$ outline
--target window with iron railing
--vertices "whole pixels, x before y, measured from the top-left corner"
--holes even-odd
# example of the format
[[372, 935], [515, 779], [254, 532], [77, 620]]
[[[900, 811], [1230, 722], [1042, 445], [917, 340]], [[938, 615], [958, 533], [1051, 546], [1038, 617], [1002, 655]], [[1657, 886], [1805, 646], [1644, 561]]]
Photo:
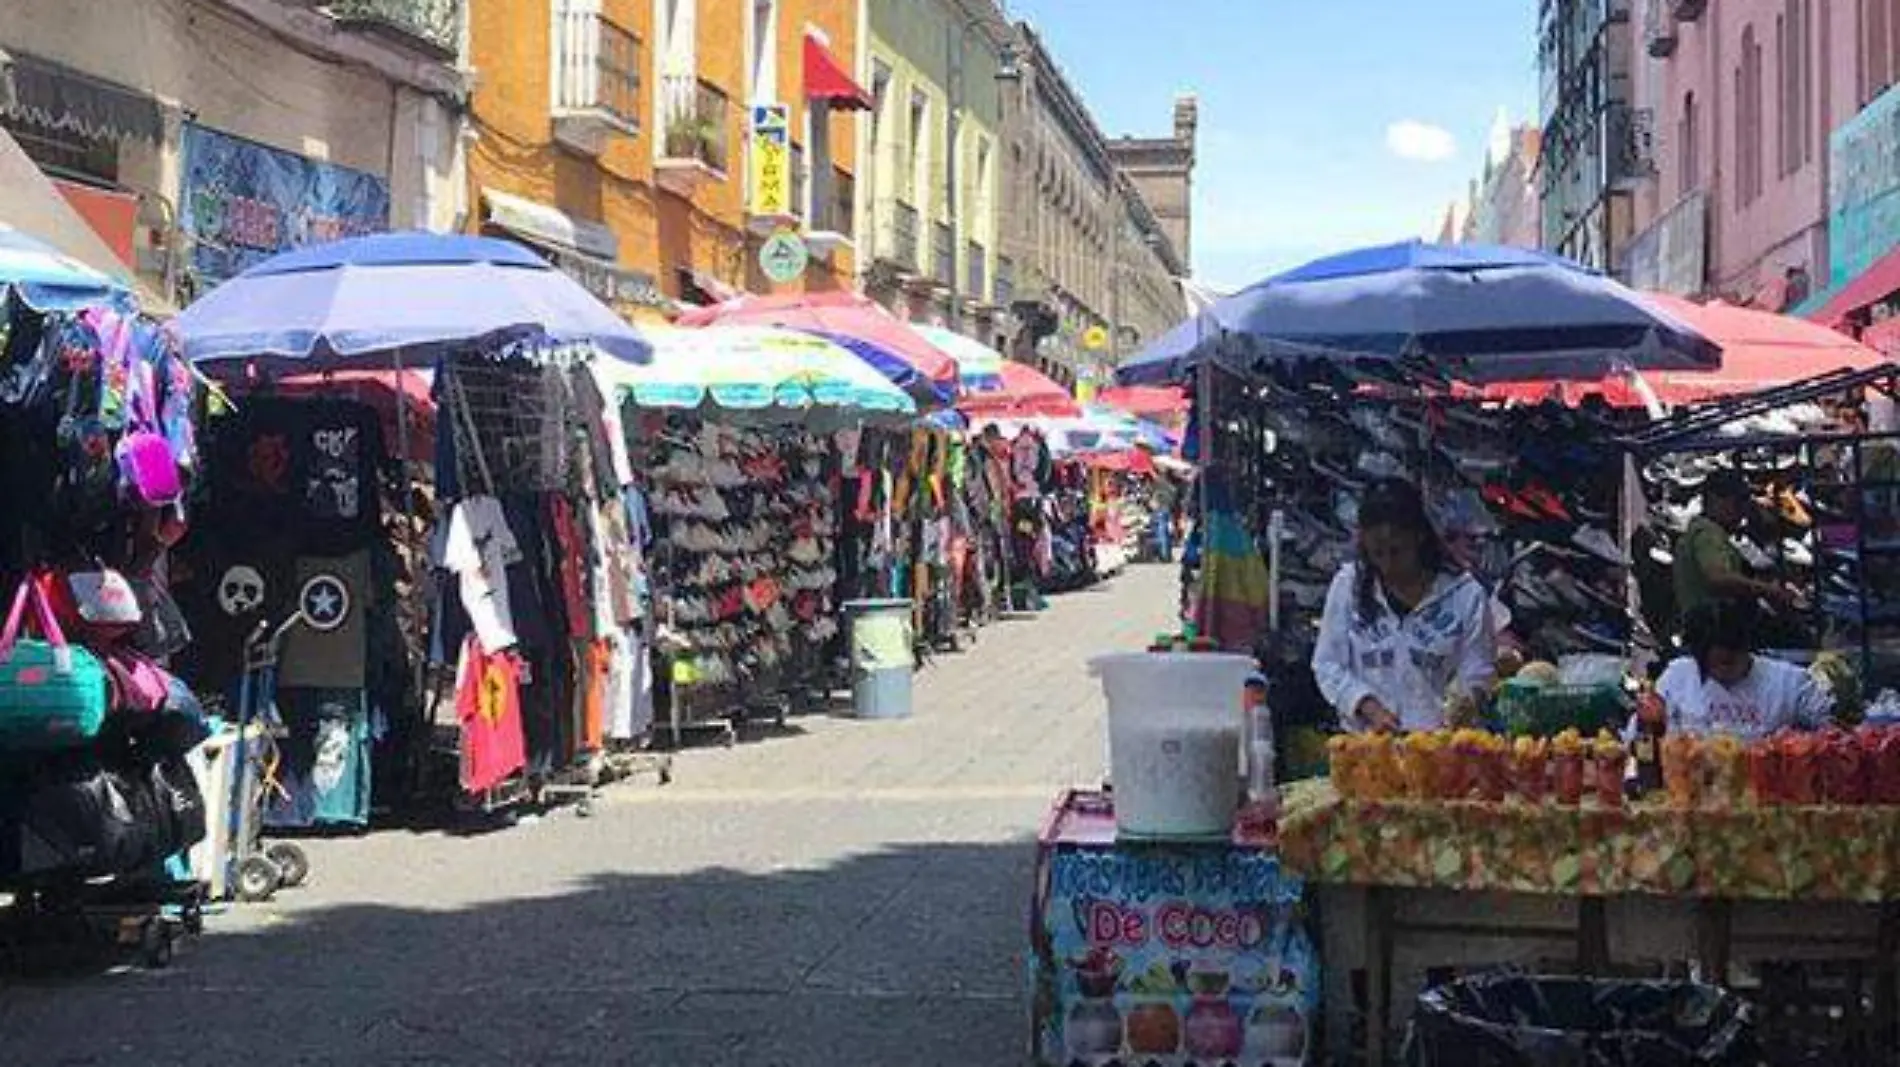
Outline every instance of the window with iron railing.
[[983, 245], [975, 241], [969, 241], [966, 246], [966, 295], [985, 302], [989, 300], [989, 291], [987, 285], [987, 251]]
[[917, 209], [908, 203], [898, 199], [893, 216], [893, 239], [892, 256], [901, 265], [908, 268], [916, 268], [919, 263], [919, 240], [918, 225], [919, 221]]
[[997, 260], [994, 293], [994, 303], [1008, 307], [1013, 301], [1015, 294], [1015, 265], [1012, 259], [1006, 256], [999, 256]]
[[933, 224], [933, 263], [932, 277], [935, 281], [945, 286], [955, 286], [955, 274], [956, 240], [954, 230], [948, 223], [938, 222]]
[[641, 39], [586, 7], [574, 6], [561, 11], [557, 27], [558, 58], [556, 108], [565, 111], [597, 110], [606, 112], [628, 126], [638, 125], [641, 90]]
[[852, 234], [855, 203], [855, 187], [853, 175], [841, 168], [832, 168], [829, 190], [820, 195], [814, 207], [813, 229], [822, 232]]
[[717, 171], [727, 172], [729, 159], [728, 119], [731, 109], [730, 100], [722, 90], [691, 75], [671, 74], [662, 78], [663, 155], [668, 158], [696, 160]]

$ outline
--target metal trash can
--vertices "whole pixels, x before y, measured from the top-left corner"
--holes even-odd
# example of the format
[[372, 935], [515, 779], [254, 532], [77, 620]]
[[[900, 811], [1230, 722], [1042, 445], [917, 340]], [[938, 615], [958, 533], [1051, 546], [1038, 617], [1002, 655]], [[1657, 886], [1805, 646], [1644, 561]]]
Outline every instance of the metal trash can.
[[914, 663], [912, 602], [907, 599], [869, 599], [844, 602], [842, 606], [850, 627], [853, 715], [862, 719], [894, 719], [908, 717], [911, 713]]

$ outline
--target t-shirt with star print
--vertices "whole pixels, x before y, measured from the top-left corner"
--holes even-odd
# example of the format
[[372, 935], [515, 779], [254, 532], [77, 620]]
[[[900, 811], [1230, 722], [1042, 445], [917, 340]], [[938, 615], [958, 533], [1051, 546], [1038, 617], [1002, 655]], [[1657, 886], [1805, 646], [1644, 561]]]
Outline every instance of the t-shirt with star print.
[[362, 689], [366, 683], [367, 638], [366, 613], [372, 609], [371, 556], [367, 550], [340, 557], [300, 557], [296, 562], [291, 594], [308, 619], [287, 634], [279, 665], [279, 686], [336, 689]]

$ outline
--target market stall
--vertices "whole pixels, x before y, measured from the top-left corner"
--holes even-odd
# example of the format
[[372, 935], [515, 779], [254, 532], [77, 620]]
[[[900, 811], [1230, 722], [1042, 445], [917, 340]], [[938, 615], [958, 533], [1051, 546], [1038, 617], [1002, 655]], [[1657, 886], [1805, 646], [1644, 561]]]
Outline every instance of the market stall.
[[600, 365], [600, 382], [623, 423], [619, 440], [652, 523], [651, 556], [659, 698], [676, 745], [687, 728], [714, 724], [731, 740], [737, 726], [760, 715], [782, 722], [791, 705], [834, 688], [839, 646], [840, 569], [837, 547], [844, 480], [858, 465], [860, 423], [898, 424], [915, 415], [914, 401], [847, 348], [809, 334], [769, 327], [712, 326], [654, 333], [655, 359], [649, 366]]
[[[439, 739], [456, 767], [454, 794], [479, 807], [590, 792], [614, 743], [634, 744], [645, 731], [637, 709], [641, 654], [638, 604], [630, 595], [640, 564], [621, 515], [621, 481], [608, 456], [604, 407], [584, 366], [595, 359], [637, 361], [649, 355], [641, 337], [545, 262], [507, 241], [397, 233], [309, 247], [261, 262], [197, 301], [179, 321], [189, 354], [237, 399], [215, 434], [225, 444], [207, 473], [208, 492], [236, 534], [205, 545], [196, 601], [202, 624], [234, 636], [205, 666], [200, 684], [216, 692], [236, 688], [253, 670], [234, 637], [294, 617], [270, 669], [289, 737], [272, 821], [284, 826], [363, 825], [373, 806], [406, 802], [428, 787]], [[625, 595], [591, 595], [595, 583]]]
[[9, 605], [0, 634], [0, 890], [10, 905], [0, 916], [0, 952], [12, 965], [32, 961], [42, 948], [67, 956], [130, 941], [154, 967], [168, 964], [176, 931], [196, 929], [208, 869], [192, 870], [186, 851], [223, 827], [206, 814], [228, 810], [221, 796], [207, 794], [190, 763], [214, 725], [171, 661], [193, 641], [169, 595], [168, 553], [188, 527], [185, 495], [202, 467], [198, 443], [203, 395], [170, 330], [139, 313], [126, 287], [11, 229], [0, 228], [0, 480], [9, 501], [0, 528], [0, 577]]

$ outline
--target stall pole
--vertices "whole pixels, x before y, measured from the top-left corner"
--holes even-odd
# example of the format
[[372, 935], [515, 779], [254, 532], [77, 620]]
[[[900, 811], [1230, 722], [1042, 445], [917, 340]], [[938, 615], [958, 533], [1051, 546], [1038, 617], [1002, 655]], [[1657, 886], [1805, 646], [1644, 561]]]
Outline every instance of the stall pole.
[[1281, 575], [1281, 544], [1285, 521], [1284, 512], [1276, 507], [1270, 514], [1268, 526], [1269, 598], [1268, 608], [1269, 618], [1269, 633], [1279, 633], [1281, 609], [1279, 592]]

